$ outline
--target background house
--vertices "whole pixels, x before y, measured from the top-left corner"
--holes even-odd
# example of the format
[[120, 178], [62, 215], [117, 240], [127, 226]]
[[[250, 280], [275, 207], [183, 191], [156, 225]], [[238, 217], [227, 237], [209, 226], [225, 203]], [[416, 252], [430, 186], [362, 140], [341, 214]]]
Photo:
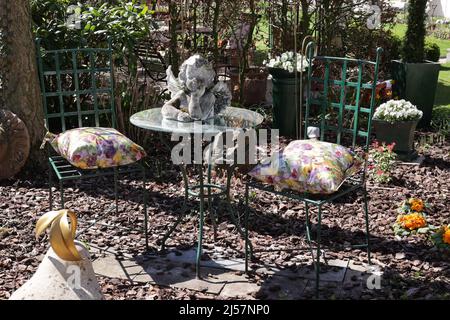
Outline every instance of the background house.
[[437, 17], [441, 17], [450, 18], [450, 0], [431, 0], [429, 3], [430, 12], [429, 10], [430, 15]]
[[[428, 4], [428, 11], [431, 16], [436, 17], [442, 17], [449, 18], [450, 20], [450, 0], [430, 0]], [[407, 6], [408, 0], [392, 0], [390, 1], [392, 6], [393, 7], [399, 11], [403, 11], [406, 10]]]

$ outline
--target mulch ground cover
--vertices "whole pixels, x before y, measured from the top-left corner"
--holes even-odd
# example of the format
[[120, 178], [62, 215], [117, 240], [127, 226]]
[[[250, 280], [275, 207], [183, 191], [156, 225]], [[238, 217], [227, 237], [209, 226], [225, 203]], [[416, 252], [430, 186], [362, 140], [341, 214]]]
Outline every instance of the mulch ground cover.
[[[323, 288], [322, 298], [387, 299], [450, 299], [450, 263], [449, 252], [435, 247], [426, 235], [413, 235], [401, 238], [395, 236], [392, 226], [396, 219], [398, 204], [409, 197], [419, 197], [429, 204], [427, 219], [433, 225], [450, 224], [450, 143], [440, 143], [420, 150], [425, 157], [422, 165], [396, 164], [392, 182], [380, 186], [372, 180], [368, 181], [371, 237], [373, 259], [383, 272], [380, 290], [372, 290], [344, 285], [338, 297], [332, 289]], [[48, 241], [42, 238], [36, 242], [33, 229], [38, 218], [48, 210], [47, 173], [25, 173], [17, 179], [0, 182], [0, 299], [7, 299], [11, 293], [32, 276], [48, 248]], [[79, 238], [89, 246], [113, 250], [118, 257], [143, 254], [144, 248], [143, 221], [141, 192], [142, 184], [138, 177], [127, 177], [120, 181], [119, 196], [119, 213], [115, 214], [112, 178], [105, 178], [68, 185], [65, 191], [67, 207], [73, 209], [78, 215], [82, 232]], [[292, 248], [305, 248], [304, 204], [258, 191], [251, 191], [250, 237], [256, 251], [266, 250], [257, 254], [250, 267], [257, 268], [263, 263], [294, 271], [311, 262], [312, 258], [308, 250], [288, 250]], [[180, 173], [161, 152], [154, 152], [151, 162], [149, 181], [147, 185], [150, 239], [152, 250], [158, 250], [157, 242], [176, 219], [183, 204], [183, 187]], [[365, 250], [351, 249], [350, 244], [363, 243], [365, 227], [361, 197], [352, 195], [346, 199], [324, 207], [322, 235], [326, 256], [331, 259], [351, 259], [358, 265], [367, 262]], [[197, 292], [99, 277], [106, 299], [213, 299], [214, 296]], [[211, 222], [208, 218], [205, 228], [205, 259], [211, 258], [218, 252], [225, 257], [243, 257], [243, 242], [225, 211], [224, 206], [219, 206], [219, 221], [216, 240]], [[182, 251], [195, 245], [197, 237], [197, 216], [193, 213], [184, 219], [167, 245]], [[242, 215], [244, 211], [243, 198], [245, 176], [238, 172], [232, 182], [234, 210]], [[248, 281], [264, 282], [264, 276], [253, 275]], [[55, 188], [54, 195], [57, 204], [60, 195]], [[312, 214], [313, 232], [316, 216]], [[224, 180], [219, 171], [216, 178]], [[269, 249], [287, 249], [283, 251], [273, 251]]]

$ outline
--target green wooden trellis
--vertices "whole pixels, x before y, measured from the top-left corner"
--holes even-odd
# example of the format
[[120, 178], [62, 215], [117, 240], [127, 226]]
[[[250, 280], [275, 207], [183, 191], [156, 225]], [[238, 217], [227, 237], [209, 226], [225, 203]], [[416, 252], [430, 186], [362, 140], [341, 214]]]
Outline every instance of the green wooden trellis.
[[[46, 125], [50, 132], [55, 133], [63, 132], [72, 128], [87, 127], [109, 127], [116, 128], [116, 116], [114, 100], [114, 88], [112, 50], [111, 41], [108, 41], [108, 48], [81, 48], [46, 50], [40, 46], [41, 41], [37, 38], [37, 55], [39, 75]], [[144, 228], [147, 250], [148, 248], [148, 222], [146, 196], [146, 175], [145, 168], [141, 163], [105, 169], [91, 170], [83, 170], [73, 166], [64, 157], [57, 155], [48, 156], [49, 170], [49, 208], [53, 211], [53, 200], [52, 189], [54, 172], [58, 180], [60, 192], [60, 207], [64, 209], [64, 182], [71, 180], [76, 180], [92, 178], [103, 176], [113, 176], [114, 181], [115, 210], [118, 214], [118, 182], [121, 175], [127, 173], [141, 172], [143, 177], [142, 192], [144, 211]], [[110, 98], [108, 103], [101, 103], [106, 97]], [[83, 104], [82, 96], [87, 98], [87, 104]], [[72, 98], [74, 102], [70, 108], [68, 103]], [[81, 79], [88, 80], [82, 83]]]
[[[293, 200], [303, 201], [305, 205], [306, 227], [306, 236], [312, 256], [315, 260], [316, 286], [316, 296], [319, 294], [321, 245], [321, 233], [322, 211], [323, 206], [347, 195], [357, 192], [361, 192], [363, 197], [366, 231], [366, 242], [352, 247], [366, 248], [369, 264], [371, 263], [368, 203], [365, 177], [367, 172], [367, 154], [369, 147], [371, 135], [371, 123], [375, 105], [376, 86], [378, 79], [378, 72], [383, 49], [378, 48], [376, 62], [348, 58], [321, 56], [315, 56], [315, 44], [310, 41], [306, 50], [309, 62], [305, 119], [305, 137], [309, 126], [312, 122], [311, 118], [314, 113], [321, 115], [319, 123], [320, 131], [320, 140], [341, 144], [348, 142], [349, 146], [354, 149], [360, 145], [365, 155], [365, 162], [362, 172], [358, 176], [348, 179], [335, 194], [320, 196], [306, 193], [302, 194], [291, 191], [277, 191], [272, 187], [259, 182], [251, 181], [246, 184], [245, 197], [246, 208], [245, 219], [245, 268], [248, 272], [248, 260], [251, 253], [248, 236], [249, 208], [249, 189], [253, 188], [283, 196]], [[318, 210], [317, 217], [316, 245], [314, 249], [311, 235], [310, 206], [317, 206]], [[341, 64], [341, 78], [337, 80], [330, 77], [330, 68], [332, 64]], [[339, 102], [330, 101], [330, 86], [340, 86]], [[357, 71], [357, 81], [350, 81], [346, 75], [350, 64], [356, 65]], [[345, 111], [352, 111], [353, 115], [350, 129], [344, 126]], [[356, 91], [354, 103], [348, 104], [346, 99], [349, 88]], [[364, 79], [364, 72], [366, 67], [373, 67], [372, 78], [365, 83]], [[370, 90], [369, 102], [367, 106], [362, 106], [363, 90]], [[313, 84], [321, 84], [323, 88], [318, 97], [313, 97]], [[323, 73], [318, 76], [312, 71], [322, 62], [325, 67]], [[331, 110], [337, 111], [337, 118], [328, 119], [324, 116]], [[344, 135], [349, 135], [348, 139], [344, 139]]]

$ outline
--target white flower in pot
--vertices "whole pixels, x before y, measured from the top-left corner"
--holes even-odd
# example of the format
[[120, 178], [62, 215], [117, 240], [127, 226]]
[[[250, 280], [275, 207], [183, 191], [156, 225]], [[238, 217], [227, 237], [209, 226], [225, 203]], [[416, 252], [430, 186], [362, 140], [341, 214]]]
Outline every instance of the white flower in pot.
[[399, 159], [404, 160], [410, 160], [416, 157], [417, 154], [414, 150], [414, 133], [417, 125], [423, 115], [423, 112], [410, 102], [405, 100], [391, 100], [382, 104], [377, 108], [373, 116], [373, 122], [376, 135], [378, 140], [388, 144], [395, 142], [394, 151], [399, 155]]
[[298, 72], [302, 72], [306, 71], [309, 65], [309, 61], [308, 61], [307, 57], [299, 53], [296, 56], [294, 52], [290, 51], [289, 52], [285, 52], [280, 55], [273, 58], [269, 56], [269, 61], [265, 60], [263, 62], [264, 65], [270, 69], [281, 69], [286, 71], [289, 73], [294, 73], [295, 69]]

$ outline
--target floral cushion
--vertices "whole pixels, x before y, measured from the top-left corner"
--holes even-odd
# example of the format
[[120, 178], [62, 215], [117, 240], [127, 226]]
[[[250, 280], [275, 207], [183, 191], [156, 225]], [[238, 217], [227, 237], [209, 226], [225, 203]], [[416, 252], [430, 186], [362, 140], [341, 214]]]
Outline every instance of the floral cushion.
[[140, 160], [146, 156], [144, 149], [113, 128], [88, 127], [90, 128], [80, 128], [68, 130], [50, 139], [50, 143], [56, 151], [73, 165], [82, 169], [89, 169], [106, 168], [130, 164]]
[[290, 189], [300, 192], [304, 192], [316, 194], [329, 194], [337, 191], [344, 181], [359, 170], [362, 162], [348, 149], [340, 145], [324, 142], [317, 140], [298, 140], [292, 142], [283, 150], [270, 159], [268, 159], [253, 169], [249, 175], [258, 180], [275, 186], [278, 189]]

